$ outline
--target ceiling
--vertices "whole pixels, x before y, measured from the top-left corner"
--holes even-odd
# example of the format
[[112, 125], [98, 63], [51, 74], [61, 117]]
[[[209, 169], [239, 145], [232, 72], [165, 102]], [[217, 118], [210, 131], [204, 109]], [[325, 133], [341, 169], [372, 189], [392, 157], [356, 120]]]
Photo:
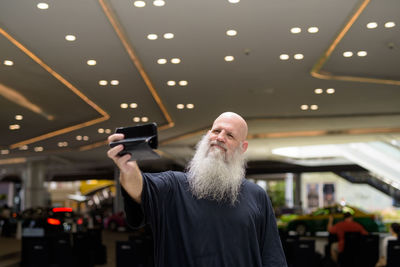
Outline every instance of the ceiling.
[[[23, 1], [3, 0], [0, 4], [0, 158], [1, 176], [14, 171], [18, 165], [36, 159], [46, 160], [55, 173], [71, 169], [112, 167], [112, 163], [106, 156], [108, 133], [121, 126], [130, 126], [146, 122], [156, 122], [159, 127], [159, 152], [164, 160], [156, 164], [172, 163], [182, 167], [190, 157], [196, 143], [220, 113], [230, 110], [239, 113], [248, 121], [250, 145], [247, 154], [250, 161], [264, 161], [284, 159], [270, 154], [273, 148], [285, 146], [400, 139], [400, 22], [398, 14], [400, 4], [399, 0], [339, 0], [331, 1], [309, 0], [242, 0], [237, 3], [222, 1], [165, 0], [165, 6], [155, 6], [151, 0], [144, 0], [146, 6], [138, 8], [132, 0], [44, 1]], [[48, 3], [48, 9], [38, 9], [38, 2]], [[378, 26], [372, 29], [365, 27], [369, 22], [376, 22]], [[76, 41], [66, 41], [65, 35], [75, 35]], [[228, 36], [226, 32], [233, 29], [237, 31], [237, 36]], [[299, 27], [302, 32], [295, 34], [290, 32], [293, 27]], [[309, 27], [318, 27], [318, 33], [308, 33]], [[164, 33], [174, 33], [173, 39], [164, 39]], [[148, 40], [148, 34], [157, 34], [157, 40]], [[354, 52], [352, 57], [343, 57], [345, 51]], [[96, 60], [96, 66], [87, 65], [87, 60]], [[367, 51], [367, 56], [357, 56], [358, 51]], [[234, 61], [224, 61], [225, 56], [234, 56]], [[180, 64], [171, 63], [172, 58], [180, 58]], [[158, 64], [158, 59], [167, 59], [167, 64]], [[289, 60], [280, 60], [282, 54], [289, 55]], [[385, 27], [386, 22], [394, 22], [394, 27]], [[303, 59], [294, 59], [295, 54], [303, 54]], [[167, 81], [176, 81], [176, 86], [168, 86]], [[327, 88], [334, 88], [333, 95], [326, 92]], [[323, 90], [322, 94], [315, 94], [317, 87]], [[100, 80], [106, 80], [108, 85], [99, 85]], [[187, 85], [180, 86], [178, 81], [187, 81]], [[111, 80], [117, 80], [119, 85], [112, 85]], [[302, 110], [301, 105], [308, 105], [308, 110]], [[22, 120], [17, 120], [15, 115], [23, 115]], [[194, 104], [194, 109], [187, 108], [187, 104]], [[183, 104], [184, 109], [178, 109], [177, 104]], [[128, 108], [121, 108], [122, 103], [128, 104]], [[12, 66], [5, 65], [12, 60]]]

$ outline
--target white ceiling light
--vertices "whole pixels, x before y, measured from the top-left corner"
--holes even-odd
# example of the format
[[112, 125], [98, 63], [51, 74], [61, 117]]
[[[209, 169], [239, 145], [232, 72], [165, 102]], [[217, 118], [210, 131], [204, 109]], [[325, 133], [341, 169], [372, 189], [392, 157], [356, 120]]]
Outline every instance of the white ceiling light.
[[184, 104], [178, 104], [176, 105], [177, 109], [184, 109]]
[[309, 33], [317, 33], [319, 30], [319, 28], [317, 27], [309, 27], [308, 30]]
[[140, 122], [140, 117], [134, 117], [133, 120], [135, 122]]
[[302, 54], [295, 54], [294, 57], [296, 60], [300, 60], [304, 58], [304, 55]]
[[300, 109], [301, 108], [303, 110], [308, 110], [309, 106], [308, 108], [308, 105], [301, 105]]
[[170, 86], [175, 86], [176, 84], [176, 82], [172, 80], [171, 80], [167, 82], [167, 85]]
[[395, 25], [395, 22], [386, 22], [384, 26], [387, 28], [390, 28], [395, 27], [396, 23]]
[[232, 56], [225, 56], [224, 60], [228, 62], [235, 60], [234, 59], [234, 57]]
[[156, 6], [160, 7], [165, 5], [165, 1], [161, 0], [155, 0], [153, 3], [154, 6]]
[[148, 117], [142, 117], [141, 120], [143, 122], [148, 122], [149, 121]]
[[232, 29], [227, 31], [226, 30], [226, 35], [231, 36], [236, 36], [237, 35], [237, 31]]
[[367, 56], [367, 52], [365, 51], [358, 51], [357, 54], [359, 57], [363, 57]]
[[28, 150], [28, 146], [26, 145], [22, 145], [24, 146], [19, 147], [19, 150]]
[[89, 139], [89, 137], [87, 136], [83, 136], [83, 140], [86, 141], [90, 140]]
[[318, 105], [314, 105], [316, 104], [310, 106], [311, 110], [317, 110], [318, 109]]
[[289, 59], [289, 55], [285, 54], [281, 54], [280, 57], [281, 60], [288, 60]]
[[16, 130], [20, 129], [20, 125], [18, 124], [11, 124], [13, 125], [9, 125], [9, 129], [12, 130]]
[[230, 3], [235, 4], [241, 1], [239, 0], [228, 0]]
[[100, 80], [99, 83], [99, 85], [104, 86], [105, 86], [109, 83], [105, 80]]
[[107, 129], [109, 128], [105, 129], [105, 132], [106, 134], [110, 134], [111, 133], [111, 129]]
[[58, 142], [58, 147], [64, 147], [68, 146], [68, 142]]
[[353, 56], [353, 52], [349, 51], [347, 51], [343, 53], [343, 56], [346, 57], [352, 57]]
[[118, 85], [119, 85], [119, 81], [117, 80], [111, 80], [110, 84], [115, 86]]
[[17, 120], [22, 120], [23, 119], [23, 115], [16, 115], [15, 118]]
[[7, 66], [10, 66], [14, 65], [14, 62], [10, 60], [4, 60], [3, 64]]
[[66, 35], [65, 38], [67, 41], [75, 41], [76, 40], [76, 36], [72, 35]]
[[43, 147], [39, 146], [38, 147], [34, 147], [34, 151], [37, 152], [42, 152], [44, 150]]
[[46, 3], [38, 3], [37, 6], [37, 8], [44, 10], [49, 8], [49, 5]]
[[93, 66], [97, 64], [96, 60], [90, 59], [92, 60], [88, 60], [87, 63], [88, 65]]
[[138, 107], [138, 104], [136, 103], [130, 103], [129, 107], [130, 105], [130, 108], [134, 108], [133, 109]]
[[140, 7], [138, 8], [143, 7], [147, 4], [143, 1], [135, 1], [134, 4], [135, 7]]
[[126, 103], [121, 103], [120, 107], [124, 109], [128, 108], [128, 104]]
[[76, 140], [81, 141], [82, 140], [82, 136], [81, 135], [77, 135], [79, 136], [76, 136]]
[[182, 61], [178, 58], [172, 58], [171, 61], [171, 63], [176, 64], [178, 64]]
[[179, 80], [179, 85], [182, 86], [187, 86], [188, 84], [189, 83], [185, 80], [181, 80], [180, 82]]
[[162, 36], [166, 39], [170, 39], [174, 38], [174, 34], [172, 33], [166, 33]]
[[294, 27], [290, 29], [291, 33], [296, 34], [301, 32], [301, 28], [298, 27]]
[[194, 108], [194, 104], [189, 103], [189, 104], [186, 105], [186, 108], [189, 109], [193, 109]]
[[156, 40], [158, 38], [157, 34], [148, 34], [147, 37], [149, 40]]
[[164, 58], [161, 58], [157, 60], [157, 63], [160, 64], [166, 64], [167, 62], [168, 61]]
[[98, 131], [98, 133], [103, 134], [104, 133], [104, 129], [103, 128], [99, 128]]
[[323, 93], [323, 89], [319, 88], [318, 88], [314, 90], [315, 94], [322, 94]]
[[4, 155], [9, 154], [10, 151], [7, 149], [2, 149], [0, 152], [0, 154]]
[[378, 27], [378, 24], [375, 22], [372, 22], [368, 23], [366, 27], [370, 29], [373, 29]]
[[335, 89], [333, 88], [328, 88], [326, 91], [327, 94], [334, 94], [335, 93]]

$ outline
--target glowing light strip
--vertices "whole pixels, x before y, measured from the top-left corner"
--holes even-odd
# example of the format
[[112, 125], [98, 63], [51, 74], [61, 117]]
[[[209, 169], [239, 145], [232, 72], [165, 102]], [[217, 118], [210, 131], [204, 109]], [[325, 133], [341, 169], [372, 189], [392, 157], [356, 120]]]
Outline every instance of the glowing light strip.
[[361, 77], [353, 76], [336, 75], [332, 73], [321, 70], [337, 46], [344, 37], [355, 22], [361, 14], [365, 9], [368, 4], [369, 4], [370, 0], [362, 0], [360, 5], [352, 15], [348, 21], [328, 48], [319, 59], [316, 63], [311, 70], [310, 74], [314, 77], [320, 79], [335, 80], [355, 82], [375, 83], [379, 84], [394, 85], [400, 85], [400, 80], [392, 80], [376, 78]]
[[58, 130], [26, 140], [10, 145], [10, 149], [14, 149], [24, 145], [30, 144], [35, 142], [54, 137], [55, 136], [66, 133], [85, 127], [90, 126], [109, 119], [110, 115], [102, 109], [74, 86], [59, 74], [52, 69], [39, 58], [4, 30], [0, 27], [0, 34], [1, 34], [28, 56], [58, 80], [78, 96], [86, 103], [96, 110], [102, 117], [82, 123]]
[[103, 10], [116, 33], [122, 43], [130, 58], [133, 63], [139, 72], [146, 85], [162, 112], [164, 116], [168, 123], [165, 125], [158, 126], [161, 131], [162, 130], [170, 128], [174, 126], [174, 123], [171, 118], [166, 108], [158, 94], [155, 88], [138, 57], [135, 52], [126, 35], [122, 27], [114, 13], [111, 8], [107, 0], [99, 0], [99, 3], [103, 9]]

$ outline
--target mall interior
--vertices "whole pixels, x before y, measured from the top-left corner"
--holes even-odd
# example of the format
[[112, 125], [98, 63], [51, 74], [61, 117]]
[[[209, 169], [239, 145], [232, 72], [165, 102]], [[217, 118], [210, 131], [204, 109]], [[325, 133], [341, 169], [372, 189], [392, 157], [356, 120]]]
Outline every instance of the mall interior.
[[[110, 147], [107, 138], [122, 127], [152, 125], [152, 132], [140, 133], [143, 154], [134, 153], [141, 171], [153, 173], [171, 170], [185, 172], [201, 138], [209, 133], [214, 121], [221, 113], [231, 111], [241, 115], [247, 122], [246, 178], [266, 191], [271, 201], [288, 267], [372, 266], [400, 266], [400, 241], [395, 229], [400, 220], [400, 26], [398, 0], [341, 0], [331, 1], [309, 0], [219, 0], [188, 1], [180, 0], [59, 0], [15, 1], [7, 0], [0, 3], [0, 266], [105, 266], [154, 266], [154, 241], [151, 227], [133, 228], [127, 224], [118, 168], [106, 154]], [[344, 249], [335, 260], [332, 249], [339, 237], [327, 231], [329, 218], [336, 224], [342, 221], [348, 212], [367, 231], [369, 235], [344, 234]]]

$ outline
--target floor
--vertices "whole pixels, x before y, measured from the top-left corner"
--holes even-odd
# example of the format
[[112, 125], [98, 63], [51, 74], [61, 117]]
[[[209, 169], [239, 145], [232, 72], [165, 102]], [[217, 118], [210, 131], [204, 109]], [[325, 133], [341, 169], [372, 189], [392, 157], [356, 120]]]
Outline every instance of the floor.
[[[13, 237], [4, 237], [0, 236], [0, 267], [15, 267], [19, 266], [21, 254], [21, 241]], [[103, 231], [102, 237], [103, 239], [103, 243], [107, 248], [107, 263], [102, 265], [97, 265], [95, 266], [108, 267], [114, 267], [116, 260], [115, 254], [116, 248], [116, 241], [127, 241], [130, 233], [124, 232], [117, 232]]]

